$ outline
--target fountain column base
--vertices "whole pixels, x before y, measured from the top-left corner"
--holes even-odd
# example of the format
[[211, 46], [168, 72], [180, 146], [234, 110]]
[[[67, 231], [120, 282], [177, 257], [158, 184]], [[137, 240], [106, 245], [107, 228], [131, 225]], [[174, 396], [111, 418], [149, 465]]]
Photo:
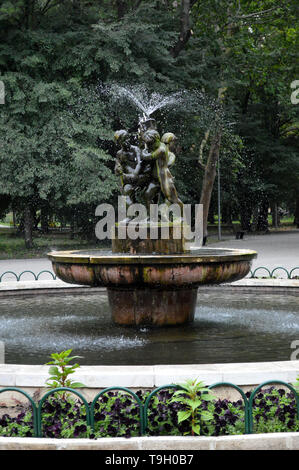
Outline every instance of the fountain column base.
[[197, 296], [197, 288], [180, 289], [176, 290], [143, 289], [133, 289], [127, 288], [125, 289], [119, 288], [107, 288], [112, 317], [113, 322], [119, 325], [136, 326], [146, 325], [157, 326], [165, 326], [186, 324], [193, 321], [195, 312]]

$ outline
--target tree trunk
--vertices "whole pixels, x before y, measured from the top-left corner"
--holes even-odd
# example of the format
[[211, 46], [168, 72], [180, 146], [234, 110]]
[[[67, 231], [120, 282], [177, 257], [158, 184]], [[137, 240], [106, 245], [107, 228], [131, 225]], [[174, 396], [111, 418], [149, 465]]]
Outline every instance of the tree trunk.
[[28, 205], [25, 209], [24, 214], [24, 234], [25, 246], [28, 250], [29, 249], [33, 248], [33, 217], [31, 208]]
[[219, 155], [221, 140], [221, 133], [217, 132], [214, 136], [212, 140], [207, 162], [205, 167], [205, 171], [204, 175], [202, 188], [200, 202], [203, 206], [203, 236], [207, 238], [207, 227], [209, 210], [212, 192], [216, 175], [217, 163]]
[[215, 219], [214, 210], [212, 210], [212, 207], [211, 207], [208, 214], [208, 223], [213, 225], [214, 223], [215, 225]]
[[271, 206], [272, 223], [272, 227], [277, 228], [278, 228], [279, 224], [278, 211], [278, 207], [277, 203], [272, 203]]
[[70, 238], [72, 241], [75, 237], [75, 220], [74, 216], [72, 216], [71, 221], [70, 227], [71, 231], [70, 232]]
[[191, 35], [190, 22], [190, 6], [191, 8], [190, 0], [181, 0], [180, 24], [180, 35], [178, 40], [172, 49], [172, 54], [175, 59], [184, 48], [189, 39]]
[[268, 201], [265, 201], [260, 204], [259, 211], [257, 219], [257, 231], [262, 232], [267, 232], [269, 228], [268, 223], [268, 208], [269, 206]]
[[31, 24], [33, 20], [35, 5], [35, 0], [25, 0], [24, 3], [24, 23], [25, 27], [27, 30], [32, 26]]
[[222, 218], [222, 223], [228, 225], [232, 226], [233, 222], [233, 217], [231, 207], [229, 204], [225, 204], [222, 208], [222, 215], [221, 220]]
[[42, 208], [41, 211], [41, 215], [40, 219], [41, 225], [41, 229], [43, 233], [47, 233], [49, 232], [48, 219], [48, 213], [46, 209], [44, 208]]
[[247, 231], [245, 232], [250, 232], [252, 229], [251, 223], [252, 213], [252, 209], [250, 205], [245, 203], [246, 204], [241, 204], [240, 207], [241, 210], [240, 215], [241, 229]]
[[117, 15], [118, 19], [119, 20], [123, 18], [126, 12], [127, 7], [126, 6], [126, 2], [123, 0], [116, 0]]

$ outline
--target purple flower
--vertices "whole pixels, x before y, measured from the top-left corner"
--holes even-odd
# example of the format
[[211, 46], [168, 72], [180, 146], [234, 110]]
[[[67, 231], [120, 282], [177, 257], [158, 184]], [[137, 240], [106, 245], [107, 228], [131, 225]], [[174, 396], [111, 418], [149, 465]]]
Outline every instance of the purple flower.
[[77, 437], [82, 433], [86, 432], [87, 430], [87, 428], [85, 424], [81, 424], [81, 425], [76, 426], [74, 430], [74, 436]]

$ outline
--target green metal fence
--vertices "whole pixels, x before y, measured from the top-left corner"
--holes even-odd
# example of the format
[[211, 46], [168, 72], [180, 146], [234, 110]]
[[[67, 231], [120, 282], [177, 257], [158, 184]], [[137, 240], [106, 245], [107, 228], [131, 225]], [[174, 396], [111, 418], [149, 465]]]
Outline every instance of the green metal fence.
[[[34, 437], [43, 437], [42, 423], [43, 413], [43, 405], [46, 399], [57, 392], [70, 392], [78, 397], [82, 402], [86, 411], [86, 425], [91, 427], [94, 432], [95, 428], [95, 406], [101, 396], [108, 392], [117, 391], [128, 394], [134, 399], [139, 409], [139, 416], [140, 436], [147, 435], [148, 421], [148, 414], [151, 401], [161, 390], [174, 389], [176, 390], [182, 388], [180, 385], [172, 384], [168, 384], [154, 389], [143, 403], [136, 393], [129, 389], [124, 387], [109, 387], [102, 390], [98, 393], [90, 404], [82, 394], [76, 390], [66, 387], [61, 387], [49, 390], [42, 397], [37, 404], [28, 393], [17, 387], [7, 387], [0, 389], [0, 394], [10, 391], [17, 392], [25, 396], [28, 400], [31, 406], [33, 414], [33, 433]], [[254, 400], [259, 391], [264, 387], [270, 385], [282, 385], [290, 390], [294, 396], [296, 403], [296, 415], [299, 420], [299, 394], [293, 386], [283, 381], [277, 380], [272, 380], [261, 383], [253, 390], [248, 399], [242, 389], [238, 386], [229, 382], [218, 382], [209, 386], [208, 389], [214, 389], [218, 387], [229, 387], [239, 392], [244, 404], [244, 434], [250, 434], [254, 433], [254, 418], [253, 414], [254, 406]]]
[[[295, 267], [290, 270], [288, 270], [285, 268], [280, 266], [276, 267], [272, 270], [268, 269], [267, 267], [261, 266], [256, 268], [255, 267], [254, 271], [250, 271], [251, 275], [251, 278], [256, 278], [258, 272], [263, 273], [265, 278], [265, 273], [267, 277], [271, 278], [275, 278], [280, 275], [277, 273], [279, 273], [283, 272], [284, 274], [283, 278], [285, 278], [290, 279], [299, 277], [299, 267]], [[297, 272], [294, 276], [294, 274], [297, 270]]]
[[[295, 267], [290, 270], [280, 266], [276, 267], [272, 270], [264, 266], [260, 266], [250, 271], [250, 278], [258, 278], [257, 274], [260, 273], [262, 277], [273, 278], [278, 278], [283, 272], [283, 277], [279, 278], [285, 278], [289, 279], [298, 278], [299, 280], [299, 267]], [[49, 274], [51, 279], [56, 280], [57, 278], [55, 274], [51, 271], [47, 270], [43, 270], [36, 274], [32, 270], [27, 270], [23, 271], [19, 274], [9, 270], [4, 272], [0, 276], [0, 283], [4, 281], [7, 275], [12, 274], [16, 281], [20, 281], [22, 277], [26, 274], [31, 274], [33, 279], [34, 280], [38, 281], [41, 275], [45, 274]]]
[[19, 282], [24, 274], [30, 274], [33, 276], [33, 280], [38, 281], [41, 275], [45, 273], [50, 274], [51, 278], [54, 280], [56, 279], [56, 275], [52, 272], [48, 270], [43, 270], [36, 274], [32, 271], [30, 270], [27, 270], [23, 271], [19, 274], [17, 274], [13, 271], [7, 271], [3, 272], [0, 276], [0, 284], [5, 276], [9, 274], [10, 274], [14, 276], [15, 280]]

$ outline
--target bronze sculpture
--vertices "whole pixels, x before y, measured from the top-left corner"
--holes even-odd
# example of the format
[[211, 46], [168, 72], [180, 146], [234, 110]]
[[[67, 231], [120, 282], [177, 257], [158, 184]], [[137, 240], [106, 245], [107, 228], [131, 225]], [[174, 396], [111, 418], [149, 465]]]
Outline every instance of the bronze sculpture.
[[115, 173], [120, 179], [120, 187], [122, 195], [126, 196], [128, 206], [129, 205], [136, 202], [136, 184], [141, 163], [140, 160], [140, 151], [138, 147], [130, 144], [130, 137], [127, 131], [123, 130], [115, 132], [114, 138], [120, 147], [120, 149], [116, 154]]
[[160, 196], [164, 196], [165, 201], [167, 205], [178, 204], [181, 210], [181, 215], [183, 218], [183, 204], [178, 196], [173, 177], [169, 168], [175, 163], [175, 155], [171, 150], [171, 145], [176, 139], [175, 135], [169, 132], [160, 137], [153, 119], [144, 120], [140, 122], [139, 133], [140, 147], [130, 144], [130, 134], [124, 130], [117, 131], [114, 137], [116, 142], [120, 147], [116, 156], [115, 173], [119, 176], [121, 185], [121, 192], [126, 198], [127, 207], [141, 199], [145, 202], [149, 214], [151, 204], [156, 204], [160, 201]]

